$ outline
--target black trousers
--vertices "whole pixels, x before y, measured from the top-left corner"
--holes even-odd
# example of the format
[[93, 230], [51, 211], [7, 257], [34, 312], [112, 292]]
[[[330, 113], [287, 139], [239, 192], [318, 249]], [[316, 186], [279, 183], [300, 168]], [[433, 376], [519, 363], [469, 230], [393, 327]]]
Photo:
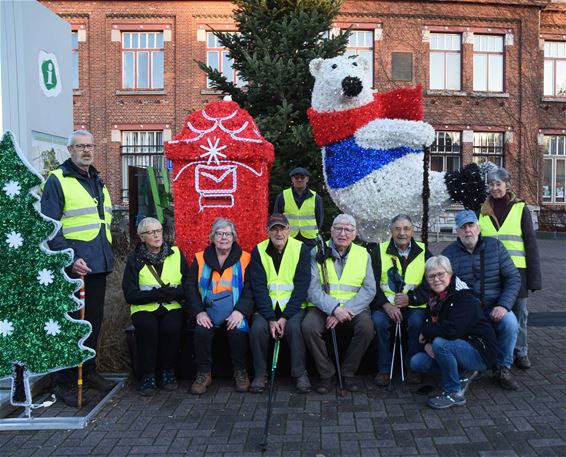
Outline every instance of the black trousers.
[[[99, 335], [103, 320], [107, 273], [97, 273], [84, 276], [85, 290], [85, 320], [91, 323], [92, 327], [92, 331], [89, 337], [85, 340], [84, 345], [97, 351]], [[53, 374], [53, 381], [58, 384], [76, 383], [77, 375], [77, 370], [73, 368], [58, 371]], [[96, 364], [96, 357], [85, 362], [84, 367], [85, 372], [94, 371]], [[70, 313], [73, 318], [80, 319], [80, 312]]]
[[[214, 336], [219, 329], [227, 327], [225, 323], [220, 327], [215, 327], [208, 329], [196, 324], [194, 331], [194, 348], [197, 367], [198, 372], [210, 373], [212, 368], [212, 344]], [[247, 369], [248, 333], [235, 329], [230, 331], [226, 330], [230, 351], [230, 355], [234, 370]]]
[[140, 311], [133, 314], [131, 318], [136, 331], [136, 338], [139, 352], [141, 355], [141, 371], [144, 376], [154, 376], [156, 371], [157, 361], [159, 357], [159, 363], [162, 370], [173, 370], [175, 367], [179, 346], [182, 327], [184, 322], [183, 310], [179, 309], [168, 311], [161, 305], [157, 310], [152, 312]]

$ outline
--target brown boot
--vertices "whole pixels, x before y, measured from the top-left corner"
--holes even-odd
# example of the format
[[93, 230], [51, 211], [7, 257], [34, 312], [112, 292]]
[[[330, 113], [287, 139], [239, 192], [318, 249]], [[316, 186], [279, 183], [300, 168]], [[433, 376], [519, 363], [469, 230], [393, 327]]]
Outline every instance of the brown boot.
[[190, 390], [191, 394], [198, 395], [204, 394], [206, 391], [208, 386], [210, 386], [212, 382], [211, 373], [198, 372]]
[[248, 392], [250, 385], [248, 374], [246, 369], [238, 369], [234, 371], [234, 378], [236, 385], [236, 392]]

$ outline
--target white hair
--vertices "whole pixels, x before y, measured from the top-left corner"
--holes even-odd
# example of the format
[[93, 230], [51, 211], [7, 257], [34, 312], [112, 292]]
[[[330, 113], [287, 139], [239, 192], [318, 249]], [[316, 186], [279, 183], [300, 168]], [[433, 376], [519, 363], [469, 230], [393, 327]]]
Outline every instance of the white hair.
[[353, 216], [352, 216], [348, 214], [340, 214], [335, 217], [333, 221], [332, 226], [334, 226], [338, 224], [344, 224], [351, 225], [355, 228], [357, 228], [356, 221]]
[[93, 134], [89, 131], [87, 130], [83, 130], [79, 129], [72, 132], [72, 134], [68, 137], [67, 142], [67, 146], [72, 146], [74, 143], [74, 137], [77, 136], [89, 136], [92, 138], [94, 138]]

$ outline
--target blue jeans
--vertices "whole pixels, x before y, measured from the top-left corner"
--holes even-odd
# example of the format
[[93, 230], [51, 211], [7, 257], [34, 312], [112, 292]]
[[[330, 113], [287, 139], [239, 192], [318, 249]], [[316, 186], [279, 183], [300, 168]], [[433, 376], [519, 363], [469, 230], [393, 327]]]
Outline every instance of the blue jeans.
[[[381, 373], [389, 373], [392, 359], [391, 342], [392, 335], [390, 329], [395, 325], [394, 321], [390, 319], [386, 313], [382, 311], [373, 311], [372, 316], [373, 325], [376, 331], [376, 337], [378, 357], [378, 371]], [[403, 354], [406, 364], [409, 365], [409, 360], [413, 355], [422, 350], [422, 346], [418, 341], [419, 334], [425, 318], [425, 310], [421, 308], [403, 308], [403, 319], [407, 322], [408, 336], [408, 352]]]
[[508, 368], [511, 368], [513, 361], [513, 353], [516, 343], [519, 330], [519, 325], [516, 317], [513, 312], [507, 312], [501, 321], [497, 323], [493, 321], [486, 311], [486, 316], [493, 326], [495, 330], [497, 339], [497, 351], [496, 364], [499, 366], [503, 365]]
[[476, 370], [481, 371], [487, 368], [485, 363], [479, 352], [470, 344], [466, 341], [461, 339], [449, 340], [440, 337], [436, 337], [433, 341], [432, 345], [435, 358], [431, 358], [426, 352], [420, 352], [416, 354], [411, 358], [410, 363], [411, 369], [416, 372], [435, 374], [440, 374], [442, 379], [442, 386], [444, 391], [451, 393], [460, 392], [462, 389], [460, 382], [460, 371], [467, 370]]
[[514, 351], [516, 356], [520, 357], [524, 357], [528, 355], [527, 327], [528, 311], [527, 307], [528, 299], [527, 297], [523, 298], [518, 298], [513, 306], [512, 310], [516, 317], [518, 322], [519, 327], [519, 331], [516, 342]]

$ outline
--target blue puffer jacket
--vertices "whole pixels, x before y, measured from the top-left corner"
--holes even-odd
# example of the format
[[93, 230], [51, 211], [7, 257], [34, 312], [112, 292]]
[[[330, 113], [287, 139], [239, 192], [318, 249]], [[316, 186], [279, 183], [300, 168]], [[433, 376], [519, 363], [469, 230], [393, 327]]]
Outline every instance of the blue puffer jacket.
[[500, 241], [491, 237], [484, 237], [480, 235], [474, 253], [469, 253], [459, 239], [445, 248], [442, 254], [449, 258], [454, 273], [472, 289], [476, 297], [482, 301], [481, 286], [481, 262], [483, 257], [484, 269], [484, 290], [482, 306], [486, 311], [496, 306], [502, 306], [511, 311], [519, 292], [521, 284], [521, 278], [506, 249]]

